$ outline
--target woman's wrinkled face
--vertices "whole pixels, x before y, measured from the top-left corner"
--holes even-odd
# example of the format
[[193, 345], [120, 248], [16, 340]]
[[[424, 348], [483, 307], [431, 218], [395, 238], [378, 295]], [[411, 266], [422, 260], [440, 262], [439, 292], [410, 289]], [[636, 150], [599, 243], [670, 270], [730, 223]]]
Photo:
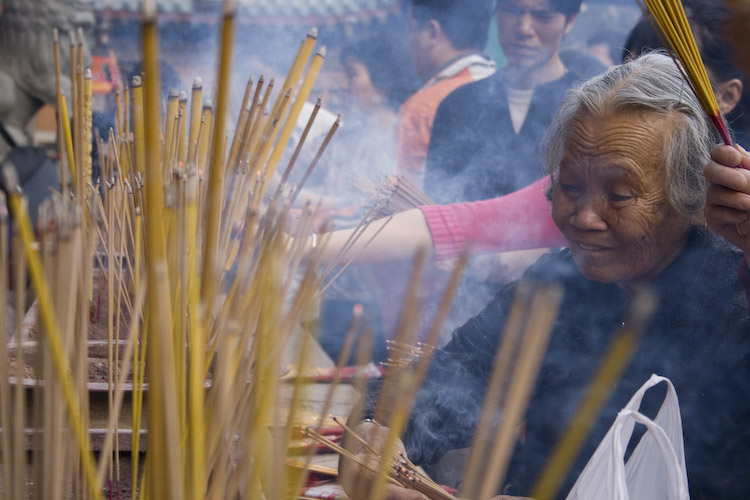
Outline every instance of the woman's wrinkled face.
[[595, 117], [582, 113], [575, 117], [552, 191], [552, 218], [568, 240], [571, 253], [578, 268], [585, 277], [595, 281], [618, 284], [626, 288], [649, 282], [674, 260], [684, 246], [690, 224], [687, 217], [676, 212], [667, 200], [662, 162], [662, 145], [672, 127], [669, 118], [643, 112], [613, 116]]

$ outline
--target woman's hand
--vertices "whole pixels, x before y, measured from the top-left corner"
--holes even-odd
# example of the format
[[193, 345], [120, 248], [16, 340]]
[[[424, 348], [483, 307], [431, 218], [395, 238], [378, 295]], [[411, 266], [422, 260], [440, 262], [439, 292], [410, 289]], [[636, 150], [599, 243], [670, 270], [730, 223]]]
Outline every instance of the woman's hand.
[[[378, 470], [381, 459], [354, 438], [348, 437], [345, 441], [345, 447], [365, 463], [366, 467], [342, 456], [339, 465], [339, 478], [344, 489], [349, 497], [353, 499], [369, 497], [374, 485], [376, 474], [371, 470]], [[380, 456], [384, 455], [382, 451], [386, 445], [389, 429], [371, 421], [363, 421], [355, 427], [354, 431], [375, 449], [381, 451]], [[422, 500], [426, 498], [418, 492], [391, 484], [386, 485], [386, 500]], [[395, 451], [400, 451], [405, 453], [403, 443], [398, 439]]]
[[[714, 148], [711, 155], [712, 159], [704, 169], [704, 174], [709, 184], [706, 197], [705, 215], [707, 223], [714, 232], [743, 250], [746, 260], [750, 265], [750, 156], [746, 151], [722, 145]], [[735, 168], [741, 164], [744, 168]]]

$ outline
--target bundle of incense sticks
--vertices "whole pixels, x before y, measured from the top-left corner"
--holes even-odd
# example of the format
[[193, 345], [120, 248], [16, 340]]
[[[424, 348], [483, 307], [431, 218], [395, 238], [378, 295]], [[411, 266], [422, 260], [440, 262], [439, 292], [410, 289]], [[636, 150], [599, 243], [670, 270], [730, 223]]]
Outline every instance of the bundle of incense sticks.
[[[323, 283], [321, 294], [348, 268], [387, 225], [395, 214], [421, 206], [435, 204], [432, 200], [403, 176], [387, 176], [380, 183], [368, 188], [360, 184], [357, 188], [372, 193], [370, 199], [365, 208], [364, 214], [354, 228], [350, 229], [345, 241], [334, 255], [327, 258], [327, 265], [322, 273]], [[322, 238], [321, 247], [327, 242]]]
[[[304, 39], [281, 86], [260, 76], [249, 80], [235, 129], [227, 134], [235, 2], [224, 1], [215, 102], [203, 101], [201, 80], [195, 81], [190, 94], [174, 92], [162, 107], [155, 2], [143, 1], [143, 74], [120, 96], [115, 129], [100, 140], [99, 177], [92, 178], [91, 81], [83, 64], [83, 34], [70, 37], [72, 127], [62, 118], [60, 140], [70, 180], [42, 211], [36, 237], [13, 169], [3, 170], [13, 228], [10, 232], [6, 203], [0, 199], [0, 299], [15, 295], [16, 312], [12, 343], [5, 328], [0, 346], [6, 359], [14, 352], [15, 370], [0, 362], [1, 482], [11, 498], [99, 498], [119, 492], [121, 426], [131, 429], [130, 497], [164, 499], [295, 498], [307, 475], [285, 467], [294, 430], [299, 428], [306, 380], [296, 377], [289, 396], [281, 381], [284, 351], [301, 323], [309, 323], [317, 297], [333, 276], [332, 268], [316, 273], [317, 251], [308, 254], [304, 239], [289, 240], [289, 234], [309, 234], [317, 208], [310, 202], [292, 224], [287, 216], [299, 187], [283, 187], [264, 197], [325, 56], [322, 50], [314, 54], [315, 30]], [[384, 378], [384, 394], [399, 394], [395, 401], [379, 401], [377, 419], [390, 428], [385, 449], [392, 449], [402, 430], [435, 345], [466, 259], [459, 260], [418, 357], [404, 346], [414, 345], [419, 278], [425, 257], [416, 258], [391, 355], [393, 361]], [[523, 412], [558, 300], [552, 290], [535, 294], [513, 327], [528, 341], [511, 344], [518, 357], [511, 385], [508, 364], [495, 384], [509, 388], [503, 404], [511, 425]], [[90, 435], [88, 340], [93, 321], [106, 331], [108, 353], [106, 429], [94, 457]], [[383, 498], [387, 481], [409, 486], [433, 498], [451, 498], [402, 458], [378, 464], [370, 498]], [[329, 425], [328, 412], [359, 327], [360, 306], [346, 338], [335, 376], [328, 386], [315, 428]], [[24, 342], [28, 332], [23, 323], [27, 272], [36, 295], [37, 342], [29, 355]], [[502, 471], [513, 436], [505, 425], [497, 432], [491, 462]], [[429, 203], [406, 182], [398, 181], [390, 198], [400, 206]], [[353, 236], [379, 218], [381, 206], [372, 206]], [[21, 382], [28, 364], [35, 376], [31, 398]], [[306, 171], [314, 167], [337, 128], [335, 123]], [[294, 363], [303, 371], [310, 355], [304, 343]], [[304, 142], [304, 133], [281, 177], [286, 179]], [[357, 354], [359, 366], [370, 360], [365, 341]], [[29, 435], [34, 440], [30, 475], [26, 460]], [[145, 463], [141, 462], [141, 432], [147, 432]], [[59, 91], [59, 113], [64, 119], [67, 100]], [[130, 418], [121, 411], [126, 400], [133, 406]], [[268, 425], [280, 426], [284, 432], [272, 435]], [[493, 491], [487, 478], [480, 491]]]
[[[287, 403], [279, 380], [284, 350], [301, 323], [308, 323], [322, 279], [315, 272], [316, 254], [303, 263], [301, 242], [289, 244], [289, 234], [310, 232], [316, 209], [310, 202], [290, 227], [287, 215], [299, 187], [278, 189], [270, 199], [264, 195], [323, 62], [325, 50], [314, 52], [316, 30], [304, 38], [283, 84], [250, 78], [234, 132], [226, 134], [234, 25], [234, 1], [224, 3], [215, 102], [203, 101], [201, 80], [196, 79], [190, 93], [171, 92], [165, 108], [160, 101], [159, 55], [154, 1], [143, 2], [143, 73], [118, 97], [115, 127], [99, 144], [99, 177], [92, 177], [91, 79], [84, 65], [82, 33], [70, 37], [72, 127], [66, 118], [69, 101], [58, 86], [60, 146], [65, 172], [60, 192], [44, 209], [36, 237], [12, 168], [4, 172], [15, 231], [0, 252], [0, 299], [15, 293], [16, 319], [12, 343], [5, 328], [1, 344], [6, 360], [14, 352], [15, 371], [0, 363], [0, 424], [2, 428], [2, 488], [12, 498], [102, 498], [119, 490], [120, 427], [131, 428], [131, 498], [177, 498], [294, 497], [291, 485], [305, 482], [283, 467], [306, 381], [295, 380], [292, 408], [285, 408], [287, 433], [283, 440], [271, 439], [267, 429]], [[107, 342], [107, 384], [109, 390], [105, 432], [94, 458], [90, 437], [88, 341], [93, 327], [104, 330]], [[23, 326], [27, 269], [36, 294], [37, 328]], [[30, 373], [35, 377], [32, 412], [26, 414], [28, 394], [20, 381]], [[27, 484], [27, 439], [34, 436], [33, 483]], [[10, 234], [6, 202], [0, 203], [0, 237]], [[335, 125], [307, 168], [308, 177], [336, 130]], [[305, 142], [303, 136], [283, 174], [287, 176]], [[59, 35], [54, 46], [58, 83], [61, 77]], [[123, 401], [132, 403], [132, 421], [124, 422]], [[140, 461], [142, 431], [147, 431], [145, 464]], [[30, 347], [22, 341], [34, 333], [36, 342]], [[303, 370], [306, 360], [302, 354], [297, 364]]]
[[417, 361], [423, 357], [431, 355], [434, 350], [434, 346], [426, 344], [422, 342], [417, 342], [416, 345], [408, 345], [392, 339], [386, 339], [386, 348], [389, 352], [388, 360], [382, 364], [388, 367], [395, 367], [402, 368], [411, 363]]
[[[387, 482], [418, 491], [428, 498], [436, 500], [455, 500], [456, 498], [443, 487], [432, 480], [408, 459], [405, 454], [399, 453], [393, 461], [383, 461], [387, 466]], [[305, 434], [317, 442], [349, 459], [373, 473], [378, 473], [376, 469], [344, 448], [335, 440], [320, 434], [312, 428], [305, 428]], [[345, 429], [347, 435], [357, 440], [373, 454], [379, 456], [381, 455], [380, 451], [375, 449], [352, 429], [338, 419], [333, 419]]]
[[371, 198], [370, 205], [378, 208], [378, 216], [383, 217], [421, 206], [436, 204], [429, 197], [405, 177], [401, 175], [391, 175], [386, 177], [377, 185], [371, 190], [374, 192]]
[[696, 96], [704, 110], [716, 128], [725, 144], [732, 146], [732, 142], [719, 109], [718, 104], [686, 15], [680, 0], [637, 0], [637, 2], [661, 39], [662, 43], [668, 50], [673, 59], [681, 61], [678, 65], [685, 79]]

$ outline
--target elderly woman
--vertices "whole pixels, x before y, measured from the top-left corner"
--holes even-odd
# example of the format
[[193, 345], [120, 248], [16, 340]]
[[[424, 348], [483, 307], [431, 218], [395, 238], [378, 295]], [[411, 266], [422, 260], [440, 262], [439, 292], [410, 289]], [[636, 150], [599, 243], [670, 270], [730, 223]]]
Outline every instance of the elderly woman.
[[[750, 498], [750, 458], [749, 319], [745, 293], [737, 271], [743, 254], [705, 228], [703, 213], [706, 184], [702, 173], [714, 141], [713, 130], [671, 59], [653, 53], [611, 70], [568, 93], [547, 138], [545, 156], [551, 178], [550, 195], [553, 217], [570, 248], [543, 257], [525, 272], [527, 281], [560, 283], [566, 292], [527, 412], [522, 439], [517, 443], [502, 492], [511, 495], [527, 494], [583, 395], [616, 331], [622, 326], [633, 292], [646, 286], [654, 291], [659, 305], [643, 333], [637, 352], [600, 416], [564, 488], [563, 497], [628, 399], [654, 372], [672, 379], [677, 390], [683, 418], [686, 460], [692, 498]], [[451, 342], [437, 351], [416, 401], [402, 442], [414, 463], [432, 463], [450, 449], [469, 445], [505, 319], [518, 283], [510, 283], [480, 314], [455, 331]], [[750, 198], [723, 220], [737, 236], [750, 233], [748, 218]], [[350, 462], [341, 464], [345, 487], [368, 476]], [[386, 430], [373, 422], [359, 422], [358, 431], [375, 441], [381, 440]], [[363, 400], [363, 417], [372, 417], [378, 390], [371, 391]], [[410, 498], [413, 492], [390, 486], [391, 498]], [[661, 402], [646, 399], [641, 409], [648, 414]], [[750, 176], [743, 176], [746, 193], [750, 193]]]

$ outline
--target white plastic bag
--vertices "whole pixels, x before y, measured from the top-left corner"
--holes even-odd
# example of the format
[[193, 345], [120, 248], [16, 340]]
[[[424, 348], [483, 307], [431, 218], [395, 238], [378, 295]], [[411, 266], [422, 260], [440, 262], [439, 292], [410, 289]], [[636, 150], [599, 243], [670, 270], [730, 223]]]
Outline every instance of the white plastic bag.
[[[687, 476], [685, 462], [681, 419], [676, 392], [671, 382], [663, 377], [652, 375], [650, 379], [637, 391], [628, 404], [618, 415], [615, 421], [591, 458], [568, 495], [566, 500], [689, 500]], [[663, 381], [668, 385], [667, 395], [656, 417], [653, 421], [637, 411], [646, 390]], [[648, 428], [627, 463], [624, 463], [624, 455], [636, 422], [644, 425]]]

